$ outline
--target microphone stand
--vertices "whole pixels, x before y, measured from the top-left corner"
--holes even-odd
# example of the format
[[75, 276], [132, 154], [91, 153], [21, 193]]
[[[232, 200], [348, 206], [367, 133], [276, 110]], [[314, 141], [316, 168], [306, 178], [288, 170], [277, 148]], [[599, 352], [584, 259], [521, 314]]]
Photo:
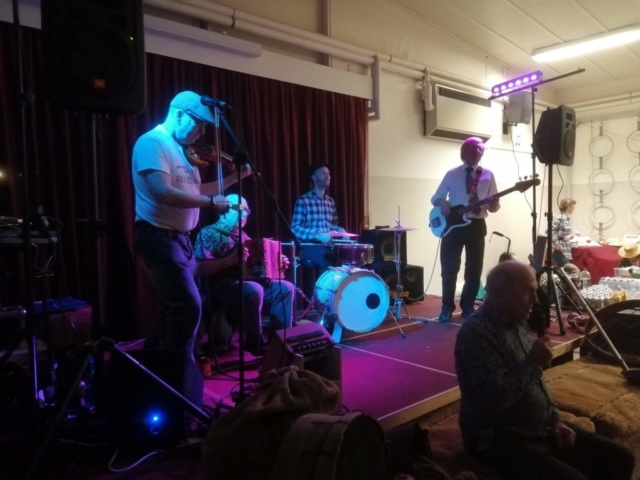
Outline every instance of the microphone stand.
[[[220, 121], [229, 135], [234, 145], [234, 153], [233, 157], [237, 172], [238, 194], [241, 202], [242, 196], [242, 178], [241, 174], [242, 166], [249, 166], [265, 192], [275, 210], [293, 239], [293, 257], [295, 258], [297, 249], [301, 250], [301, 244], [294, 234], [288, 221], [281, 209], [277, 201], [275, 196], [269, 189], [262, 177], [256, 169], [245, 147], [237, 138], [226, 119], [218, 107], [214, 107], [218, 136]], [[239, 353], [239, 384], [238, 403], [246, 397], [245, 386], [245, 371], [243, 338], [244, 330], [243, 283], [242, 267], [244, 260], [244, 247], [242, 241], [242, 234], [243, 230], [242, 223], [240, 220], [238, 227], [238, 235], [240, 240], [236, 244], [239, 256], [240, 264], [238, 279], [239, 289], [239, 309], [240, 323], [238, 331], [241, 339]], [[218, 140], [217, 145], [218, 151], [220, 148], [220, 144]]]
[[499, 232], [493, 231], [492, 233], [492, 237], [494, 235], [504, 238], [506, 238], [508, 242], [507, 250], [506, 254], [510, 253], [510, 251], [511, 239], [505, 235]]

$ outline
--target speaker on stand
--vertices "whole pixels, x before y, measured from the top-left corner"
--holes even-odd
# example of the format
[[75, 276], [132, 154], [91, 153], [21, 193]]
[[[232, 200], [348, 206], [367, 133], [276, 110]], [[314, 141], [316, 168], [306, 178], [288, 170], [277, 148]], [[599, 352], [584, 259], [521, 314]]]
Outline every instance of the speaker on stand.
[[574, 110], [566, 106], [562, 105], [554, 109], [549, 109], [544, 111], [541, 116], [534, 137], [534, 145], [535, 151], [541, 163], [548, 165], [553, 165], [572, 166], [574, 161], [576, 134], [576, 119]]
[[67, 109], [77, 109], [103, 113], [138, 114], [145, 108], [146, 82], [142, 0], [110, 1], [65, 0], [42, 0], [41, 6], [44, 70], [43, 80], [47, 98]]

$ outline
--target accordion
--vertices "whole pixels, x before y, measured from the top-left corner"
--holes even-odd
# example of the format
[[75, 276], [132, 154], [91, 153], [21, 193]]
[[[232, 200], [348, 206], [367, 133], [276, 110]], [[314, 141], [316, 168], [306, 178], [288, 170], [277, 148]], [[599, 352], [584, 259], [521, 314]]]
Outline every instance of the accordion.
[[280, 267], [281, 265], [281, 255], [282, 251], [281, 242], [268, 239], [249, 239], [244, 241], [244, 247], [248, 249], [249, 255], [247, 261], [243, 263], [243, 279], [283, 279], [283, 272]]

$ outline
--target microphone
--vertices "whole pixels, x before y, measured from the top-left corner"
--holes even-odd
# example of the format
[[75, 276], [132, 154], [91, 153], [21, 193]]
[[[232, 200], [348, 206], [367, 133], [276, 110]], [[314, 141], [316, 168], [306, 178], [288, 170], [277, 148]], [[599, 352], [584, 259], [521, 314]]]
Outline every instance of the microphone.
[[201, 96], [200, 100], [201, 104], [206, 106], [213, 107], [218, 107], [222, 108], [225, 107], [231, 108], [228, 104], [228, 103], [221, 100], [215, 99], [211, 97], [207, 96]]
[[491, 233], [501, 237], [505, 237], [505, 235], [499, 232], [495, 231], [494, 231]]

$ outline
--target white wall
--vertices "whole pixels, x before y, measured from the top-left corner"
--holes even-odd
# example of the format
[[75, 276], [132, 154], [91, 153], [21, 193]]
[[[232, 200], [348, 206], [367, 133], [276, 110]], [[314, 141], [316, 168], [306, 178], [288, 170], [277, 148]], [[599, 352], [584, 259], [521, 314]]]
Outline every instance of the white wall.
[[[408, 262], [425, 267], [425, 288], [433, 270], [433, 279], [427, 291], [431, 294], [441, 294], [440, 267], [437, 259], [438, 239], [429, 231], [428, 214], [431, 207], [430, 199], [447, 170], [459, 165], [459, 142], [424, 137], [422, 129], [423, 105], [414, 81], [386, 72], [382, 80], [382, 119], [370, 124], [369, 139], [370, 225], [394, 225], [399, 205], [402, 225], [418, 229], [407, 233]], [[531, 125], [512, 126], [514, 142], [519, 141], [519, 146], [512, 147], [510, 135], [502, 135], [502, 106], [494, 102], [494, 135], [487, 143], [488, 148], [481, 164], [495, 173], [499, 190], [505, 190], [532, 173], [531, 145]], [[523, 260], [532, 252], [532, 216], [526, 200], [532, 201], [532, 189], [524, 194], [516, 192], [502, 198], [500, 212], [491, 215], [487, 221], [489, 232], [498, 231], [512, 239], [511, 249]], [[495, 236], [487, 244], [485, 260], [485, 272], [495, 264], [499, 255], [508, 248], [506, 239]], [[535, 170], [542, 175], [543, 168], [539, 163]], [[538, 202], [543, 189], [538, 188]]]
[[[640, 155], [630, 150], [629, 146], [638, 153], [640, 149], [640, 127], [637, 114], [629, 117], [601, 121], [593, 120], [579, 124], [577, 140], [576, 158], [572, 171], [572, 196], [578, 202], [573, 222], [581, 231], [593, 235], [599, 233], [599, 222], [605, 223], [603, 233], [613, 239], [620, 238], [626, 234], [640, 233]], [[605, 194], [600, 197], [599, 190], [605, 190]], [[612, 152], [604, 157], [607, 152]]]

